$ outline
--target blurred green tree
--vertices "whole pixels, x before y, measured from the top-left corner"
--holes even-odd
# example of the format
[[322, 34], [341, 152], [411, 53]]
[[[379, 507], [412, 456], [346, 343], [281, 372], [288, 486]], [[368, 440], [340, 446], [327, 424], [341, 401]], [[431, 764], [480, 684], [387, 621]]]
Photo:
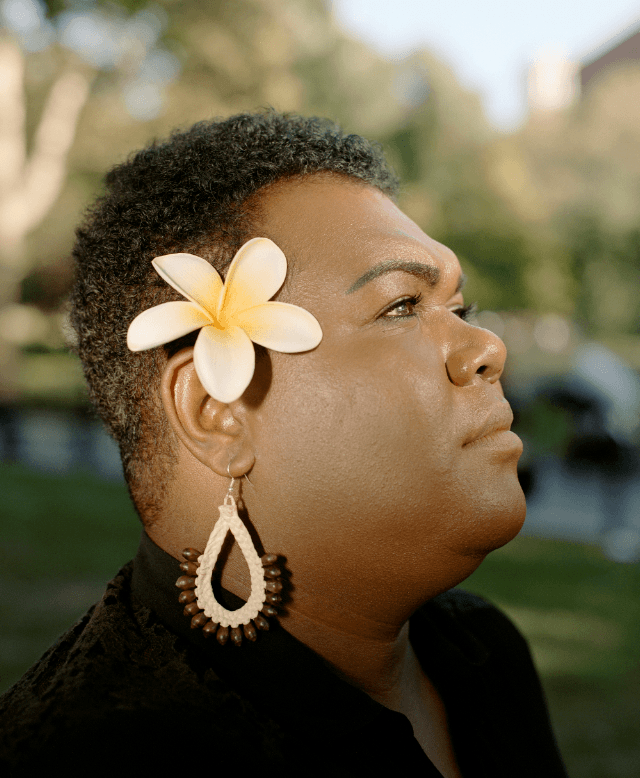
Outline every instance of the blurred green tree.
[[[0, 184], [0, 261], [5, 280], [0, 315], [0, 348], [15, 354], [36, 341], [48, 348], [62, 348], [60, 307], [70, 280], [69, 253], [74, 227], [85, 204], [99, 192], [104, 171], [149, 140], [199, 120], [270, 105], [279, 110], [329, 116], [349, 130], [380, 140], [402, 178], [400, 205], [424, 230], [456, 251], [470, 278], [469, 291], [482, 307], [498, 310], [528, 309], [578, 316], [590, 332], [637, 332], [640, 296], [632, 291], [638, 268], [639, 163], [640, 123], [634, 120], [640, 83], [637, 69], [628, 69], [593, 89], [583, 102], [568, 112], [533, 117], [519, 133], [501, 136], [488, 126], [479, 96], [462, 88], [449, 67], [427, 51], [416, 51], [402, 60], [389, 61], [338, 29], [325, 0], [261, 0], [211, 1], [85, 0], [11, 0], [43, 9], [37, 30], [39, 45], [5, 23], [2, 49], [13, 66], [0, 63], [1, 72], [13, 72], [11, 90], [4, 90], [0, 124], [6, 159]], [[46, 143], [49, 105], [53, 94], [74, 95], [73, 88], [55, 88], [63, 79], [75, 78], [77, 96], [70, 106], [59, 100], [56, 110], [67, 130], [56, 135], [57, 173], [39, 187], [45, 167], [38, 168]], [[17, 371], [3, 369], [5, 395], [15, 392]], [[37, 309], [56, 313], [47, 333]], [[10, 215], [22, 208], [22, 221]]]
[[536, 223], [553, 248], [552, 252], [564, 274], [567, 305], [588, 335], [600, 337], [621, 333], [631, 335], [639, 333], [640, 305], [640, 250], [638, 238], [640, 219], [640, 66], [632, 62], [605, 69], [595, 84], [570, 109], [533, 115], [523, 129], [511, 138], [511, 147], [517, 160], [517, 176], [526, 183], [526, 187], [512, 187], [511, 195], [523, 211], [532, 191], [536, 194], [539, 217]]
[[411, 105], [403, 121], [383, 138], [403, 182], [401, 205], [423, 229], [456, 252], [470, 278], [470, 286], [482, 307], [497, 309], [518, 309], [530, 304], [526, 278], [531, 253], [526, 227], [492, 179], [490, 149], [495, 135], [485, 117], [479, 96], [463, 89], [450, 69], [428, 52], [416, 52], [397, 68], [404, 75], [405, 101]]

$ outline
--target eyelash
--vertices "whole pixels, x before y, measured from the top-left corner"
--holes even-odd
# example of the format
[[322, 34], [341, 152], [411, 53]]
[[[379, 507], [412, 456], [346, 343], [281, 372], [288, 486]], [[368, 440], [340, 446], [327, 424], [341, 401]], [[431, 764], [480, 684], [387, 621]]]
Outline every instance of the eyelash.
[[[461, 306], [452, 310], [458, 317], [464, 321], [468, 321], [478, 312], [478, 304], [475, 302], [465, 306]], [[382, 318], [388, 313], [403, 305], [410, 305], [415, 308], [422, 299], [422, 293], [410, 297], [404, 298], [398, 301], [385, 311]], [[401, 319], [412, 318], [415, 313], [392, 316], [386, 318], [391, 318]]]
[[469, 321], [477, 314], [478, 310], [478, 305], [476, 301], [467, 305], [454, 310], [453, 312], [457, 315], [464, 321]]

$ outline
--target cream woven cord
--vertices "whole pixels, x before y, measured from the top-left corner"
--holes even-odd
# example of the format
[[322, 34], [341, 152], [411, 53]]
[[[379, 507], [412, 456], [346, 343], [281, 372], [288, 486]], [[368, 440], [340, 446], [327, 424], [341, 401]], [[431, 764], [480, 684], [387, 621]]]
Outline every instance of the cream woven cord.
[[[203, 609], [206, 616], [224, 627], [235, 627], [247, 623], [256, 617], [266, 601], [266, 590], [263, 566], [247, 530], [238, 515], [235, 500], [232, 495], [226, 495], [223, 505], [219, 506], [220, 516], [209, 538], [204, 554], [198, 558], [199, 565], [196, 575], [195, 593], [199, 607]], [[211, 576], [228, 530], [231, 531], [241, 549], [250, 571], [251, 583], [251, 592], [248, 600], [244, 606], [234, 611], [225, 610], [215, 599], [211, 585]]]

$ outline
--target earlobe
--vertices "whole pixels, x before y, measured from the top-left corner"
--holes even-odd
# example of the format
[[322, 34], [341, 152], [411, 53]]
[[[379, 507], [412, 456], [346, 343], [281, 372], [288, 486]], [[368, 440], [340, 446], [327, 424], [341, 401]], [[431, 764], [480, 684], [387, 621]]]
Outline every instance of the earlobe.
[[250, 470], [254, 463], [255, 457], [247, 424], [247, 414], [241, 399], [231, 403], [224, 403], [211, 397], [201, 384], [193, 364], [193, 348], [185, 348], [169, 359], [161, 376], [161, 398], [167, 418], [175, 435], [193, 456], [218, 475], [238, 477]]

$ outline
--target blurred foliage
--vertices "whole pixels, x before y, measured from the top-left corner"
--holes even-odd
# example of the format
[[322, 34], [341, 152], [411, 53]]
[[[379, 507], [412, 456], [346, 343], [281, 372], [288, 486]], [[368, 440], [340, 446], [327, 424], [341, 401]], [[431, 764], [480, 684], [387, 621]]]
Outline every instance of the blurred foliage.
[[46, 9], [46, 14], [49, 19], [53, 18], [63, 11], [72, 10], [80, 10], [90, 4], [94, 6], [110, 9], [117, 7], [133, 12], [140, 10], [148, 5], [148, 0], [90, 0], [89, 4], [86, 0], [43, 0], [43, 4]]
[[568, 445], [575, 431], [574, 419], [568, 410], [555, 404], [547, 397], [541, 395], [525, 405], [519, 412], [517, 422], [513, 429], [527, 442], [527, 460], [554, 454], [561, 458], [565, 456]]
[[[640, 67], [631, 64], [612, 69], [571, 109], [534, 114], [519, 131], [505, 136], [488, 126], [479, 96], [462, 88], [450, 68], [426, 50], [391, 62], [337, 27], [325, 0], [207, 0], [160, 0], [47, 0], [47, 13], [52, 22], [71, 11], [124, 22], [152, 21], [156, 37], [146, 42], [128, 40], [119, 61], [99, 68], [58, 42], [25, 55], [27, 128], [32, 138], [50, 84], [62, 67], [72, 61], [93, 71], [92, 93], [83, 111], [70, 157], [66, 184], [50, 214], [28, 237], [29, 268], [21, 283], [21, 302], [59, 315], [71, 278], [69, 256], [74, 230], [83, 209], [100, 191], [103, 172], [149, 141], [199, 120], [272, 105], [276, 109], [331, 117], [346, 128], [380, 141], [403, 179], [399, 205], [427, 232], [456, 251], [469, 278], [468, 293], [483, 309], [561, 314], [577, 321], [588, 336], [615, 339], [640, 335], [640, 227]], [[177, 65], [174, 74], [153, 82], [161, 110], [133, 116], [131, 105], [143, 101], [150, 66], [160, 56]], [[50, 333], [44, 345], [54, 351], [64, 345], [60, 332], [56, 341]], [[639, 351], [628, 342], [627, 354]]]
[[565, 278], [567, 310], [573, 313], [588, 335], [601, 337], [617, 333], [640, 334], [640, 161], [640, 63], [627, 62], [604, 69], [598, 79], [573, 106], [562, 111], [541, 113], [532, 116], [522, 130], [496, 144], [497, 170], [503, 173], [498, 182], [522, 217], [538, 227], [550, 244], [551, 256]]

